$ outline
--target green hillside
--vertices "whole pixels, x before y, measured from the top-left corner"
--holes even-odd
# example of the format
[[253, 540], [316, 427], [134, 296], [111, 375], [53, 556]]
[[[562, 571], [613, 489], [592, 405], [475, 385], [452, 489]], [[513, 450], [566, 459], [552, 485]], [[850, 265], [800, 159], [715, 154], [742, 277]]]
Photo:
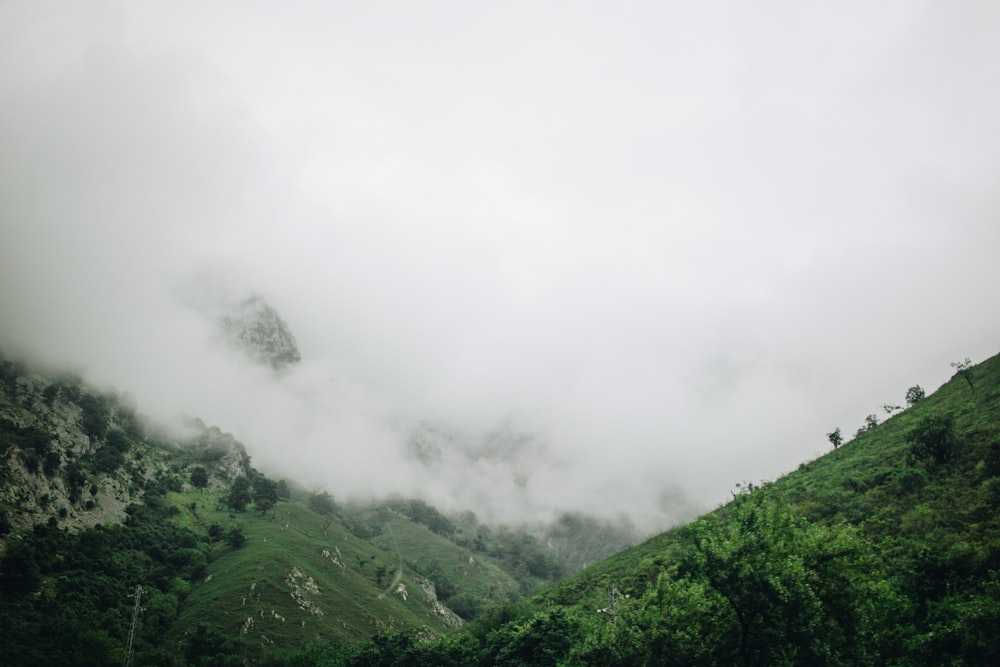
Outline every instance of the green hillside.
[[[330, 496], [294, 493], [254, 469], [245, 450], [232, 436], [194, 421], [187, 436], [168, 436], [148, 424], [114, 394], [92, 391], [74, 377], [52, 377], [6, 361], [0, 369], [0, 607], [0, 664], [123, 664], [132, 638], [135, 665], [216, 665], [993, 665], [1000, 659], [1000, 356], [976, 366], [959, 364], [954, 378], [928, 397], [910, 389], [906, 409], [891, 407], [884, 423], [871, 416], [854, 437], [778, 481], [739, 486], [731, 502], [699, 519], [646, 541], [522, 598], [565, 567], [531, 535], [480, 525], [472, 513], [450, 518], [418, 500], [389, 499], [374, 505], [337, 505]], [[140, 611], [131, 629], [137, 585], [141, 585]]]
[[[451, 520], [423, 501], [392, 498], [370, 506], [353, 505], [340, 508], [339, 518], [355, 532], [390, 554], [399, 554], [406, 564], [429, 577], [435, 584], [438, 597], [463, 618], [470, 621], [487, 608], [520, 598], [565, 575], [568, 566], [558, 559], [553, 550], [525, 531], [481, 524], [472, 512], [465, 512]], [[594, 521], [587, 526], [596, 532], [603, 526]]]
[[[248, 513], [235, 520], [247, 542], [239, 549], [228, 549], [208, 566], [205, 578], [194, 585], [174, 628], [173, 637], [181, 641], [183, 632], [206, 622], [230, 636], [240, 636], [265, 648], [272, 646], [287, 648], [315, 640], [355, 643], [369, 638], [379, 631], [421, 628], [432, 636], [462, 623], [453, 613], [437, 603], [432, 584], [405, 566], [399, 570], [398, 562], [387, 553], [352, 535], [337, 524], [326, 524], [323, 518], [297, 503], [280, 502], [270, 514]], [[172, 505], [183, 509], [193, 523], [207, 531], [212, 524], [223, 524], [234, 521], [226, 510], [215, 509], [217, 498], [190, 492], [168, 495]], [[196, 520], [189, 512], [192, 501], [198, 507]]]
[[432, 533], [428, 528], [399, 517], [394, 517], [385, 522], [386, 531], [373, 539], [374, 543], [390, 553], [398, 549], [407, 564], [429, 575], [447, 595], [447, 601], [450, 607], [470, 618], [482, 607], [514, 600], [522, 596], [519, 583], [490, 559], [460, 547], [444, 537]]
[[[436, 509], [420, 501], [396, 499], [377, 505], [338, 506], [329, 494], [307, 494], [293, 483], [272, 480], [253, 468], [247, 450], [231, 435], [192, 419], [181, 435], [152, 426], [114, 392], [94, 390], [76, 376], [42, 371], [0, 357], [0, 635], [7, 638], [0, 650], [0, 664], [109, 664], [124, 661], [131, 640], [136, 663], [165, 665], [280, 660], [283, 653], [309, 644], [360, 645], [381, 633], [407, 631], [425, 640], [449, 632], [491, 606], [517, 599], [559, 571], [533, 537], [473, 524], [491, 539], [470, 540]], [[528, 571], [531, 562], [533, 574], [518, 580], [511, 572]], [[140, 610], [131, 624], [138, 590]]]
[[739, 488], [730, 503], [690, 524], [668, 531], [539, 591], [530, 607], [510, 607], [490, 613], [458, 634], [426, 644], [404, 636], [349, 654], [312, 654], [310, 664], [333, 665], [871, 665], [1000, 665], [1000, 420], [1000, 356], [973, 367], [959, 364], [956, 375], [936, 392], [895, 413], [881, 425], [870, 419], [852, 440], [776, 482]]
[[[742, 492], [728, 505], [694, 523], [659, 535], [547, 589], [538, 598], [539, 605], [558, 604], [593, 621], [593, 609], [609, 607], [609, 589], [625, 597], [621, 613], [639, 615], [631, 629], [584, 626], [603, 637], [590, 642], [617, 655], [622, 664], [656, 663], [668, 654], [721, 662], [783, 664], [995, 664], [1000, 652], [1000, 495], [1000, 355], [954, 377], [939, 390], [818, 459], [771, 484]], [[806, 648], [795, 650], [793, 632], [768, 634], [763, 628], [795, 624], [789, 620], [789, 605], [820, 601], [820, 612], [801, 624], [814, 628], [832, 620], [822, 612], [836, 606], [838, 594], [853, 596], [848, 607], [826, 639], [812, 635]], [[841, 587], [824, 598], [820, 582], [803, 587], [802, 599], [796, 600], [778, 567], [807, 568], [811, 557], [837, 564], [838, 572], [828, 573]], [[748, 635], [759, 644], [742, 657], [738, 646], [705, 651], [696, 639], [683, 637], [699, 627], [702, 641], [726, 645], [722, 638]], [[940, 439], [947, 443], [938, 459], [926, 453], [916, 438], [936, 426], [949, 425]], [[700, 603], [724, 600], [716, 609], [681, 608], [680, 600], [697, 592]], [[625, 650], [620, 644], [638, 625], [644, 636], [636, 651]], [[781, 529], [761, 518], [767, 510], [789, 524]], [[818, 565], [801, 573], [804, 581], [824, 570]], [[709, 570], [730, 567], [730, 582]], [[769, 545], [762, 541], [769, 532], [785, 544]], [[657, 610], [669, 599], [675, 603], [668, 615]], [[714, 551], [729, 548], [728, 561]], [[739, 627], [745, 613], [746, 627]]]
[[[935, 549], [958, 542], [977, 544], [983, 550], [1000, 549], [1000, 522], [994, 521], [994, 511], [1000, 495], [1000, 396], [1000, 354], [972, 369], [975, 391], [958, 375], [937, 391], [816, 460], [801, 465], [798, 470], [768, 485], [766, 492], [784, 500], [795, 514], [813, 523], [857, 526], [878, 546], [904, 541], [921, 541]], [[676, 560], [690, 548], [693, 523], [659, 535], [632, 549], [626, 550], [547, 589], [540, 599], [553, 600], [572, 597], [580, 592], [632, 580], [642, 581], [645, 569]], [[942, 464], [914, 459], [906, 435], [923, 420], [944, 416], [953, 417], [956, 442], [954, 457]], [[635, 583], [635, 592], [641, 592], [641, 583]], [[718, 511], [724, 516], [727, 508]]]

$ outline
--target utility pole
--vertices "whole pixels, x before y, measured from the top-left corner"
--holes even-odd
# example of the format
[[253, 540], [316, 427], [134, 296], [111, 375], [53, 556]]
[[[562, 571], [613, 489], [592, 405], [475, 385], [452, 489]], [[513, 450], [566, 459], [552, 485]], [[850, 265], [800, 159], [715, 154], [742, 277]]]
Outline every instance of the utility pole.
[[132, 667], [133, 661], [133, 643], [136, 626], [139, 613], [143, 610], [141, 606], [141, 597], [144, 591], [141, 585], [136, 585], [134, 593], [129, 596], [134, 598], [133, 612], [131, 622], [127, 643], [127, 650], [124, 667]]

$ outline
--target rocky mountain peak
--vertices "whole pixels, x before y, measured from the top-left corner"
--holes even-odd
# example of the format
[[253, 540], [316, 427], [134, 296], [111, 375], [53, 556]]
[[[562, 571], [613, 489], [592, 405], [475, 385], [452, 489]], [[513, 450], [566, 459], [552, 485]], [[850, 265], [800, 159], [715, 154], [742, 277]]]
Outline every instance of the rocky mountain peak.
[[265, 364], [279, 371], [300, 361], [301, 357], [294, 337], [286, 322], [282, 319], [276, 310], [259, 295], [253, 295], [234, 304], [221, 314], [220, 322], [222, 331], [228, 342], [240, 349], [258, 363]]

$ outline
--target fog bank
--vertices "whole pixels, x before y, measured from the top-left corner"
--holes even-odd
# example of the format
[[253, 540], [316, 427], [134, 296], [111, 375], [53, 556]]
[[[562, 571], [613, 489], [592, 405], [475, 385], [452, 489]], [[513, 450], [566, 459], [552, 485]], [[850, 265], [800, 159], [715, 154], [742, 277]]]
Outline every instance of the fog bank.
[[[543, 517], [566, 508], [632, 517], [642, 526], [660, 526], [723, 501], [736, 482], [772, 479], [829, 449], [824, 435], [838, 425], [849, 434], [885, 402], [899, 403], [913, 383], [932, 391], [950, 376], [949, 362], [996, 354], [1000, 315], [991, 302], [997, 279], [1000, 82], [1000, 10], [992, 3], [848, 2], [831, 9], [795, 3], [506, 3], [496, 8], [448, 3], [4, 3], [0, 12], [0, 345], [84, 368], [89, 379], [132, 393], [140, 409], [162, 419], [194, 414], [245, 441], [257, 464], [345, 496], [400, 492], [509, 519]], [[264, 296], [294, 332], [303, 360], [282, 375], [248, 361], [221, 341], [215, 322], [191, 302], [190, 284], [207, 275], [236, 294]], [[439, 452], [430, 463], [414, 453], [413, 437], [430, 429]]]

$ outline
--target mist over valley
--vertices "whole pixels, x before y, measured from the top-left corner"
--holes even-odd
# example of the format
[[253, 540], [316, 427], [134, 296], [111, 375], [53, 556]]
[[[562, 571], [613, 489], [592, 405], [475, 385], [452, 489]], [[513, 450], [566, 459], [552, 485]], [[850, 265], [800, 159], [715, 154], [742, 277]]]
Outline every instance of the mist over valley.
[[995, 308], [1000, 230], [1000, 4], [984, 2], [660, 2], [486, 3], [220, 0], [213, 2], [0, 2], [0, 519], [0, 664], [299, 665], [1000, 664], [1000, 429], [1000, 309]]

